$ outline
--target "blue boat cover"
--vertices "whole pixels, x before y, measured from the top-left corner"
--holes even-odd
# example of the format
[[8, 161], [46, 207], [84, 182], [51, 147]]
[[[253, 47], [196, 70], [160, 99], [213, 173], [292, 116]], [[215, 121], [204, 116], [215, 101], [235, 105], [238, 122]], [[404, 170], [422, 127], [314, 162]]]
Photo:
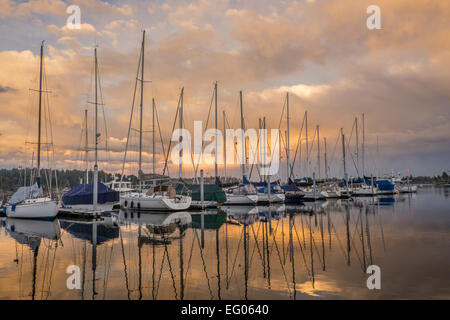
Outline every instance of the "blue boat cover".
[[[66, 221], [60, 220], [60, 227], [67, 231], [75, 237], [79, 239], [88, 240], [92, 244], [94, 244], [93, 239], [93, 229], [92, 224], [87, 224], [77, 223]], [[97, 241], [96, 245], [99, 245], [110, 240], [114, 239], [119, 237], [119, 227], [115, 226], [111, 226], [102, 224], [97, 224]]]
[[[88, 184], [80, 184], [76, 186], [65, 194], [62, 198], [62, 202], [66, 205], [87, 204], [93, 204], [93, 184], [92, 183]], [[111, 189], [102, 183], [98, 182], [98, 203], [101, 204], [119, 201], [119, 192]]]
[[384, 191], [393, 191], [395, 189], [395, 185], [391, 182], [388, 180], [378, 180], [377, 179], [376, 184], [379, 190]]

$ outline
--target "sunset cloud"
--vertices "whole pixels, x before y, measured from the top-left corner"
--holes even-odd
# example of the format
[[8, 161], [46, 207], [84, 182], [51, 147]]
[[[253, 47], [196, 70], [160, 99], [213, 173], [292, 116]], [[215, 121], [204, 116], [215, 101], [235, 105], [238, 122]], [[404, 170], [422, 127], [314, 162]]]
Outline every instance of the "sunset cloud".
[[[382, 15], [382, 30], [368, 30], [366, 26], [366, 9], [372, 1], [254, 1], [242, 2], [200, 0], [194, 1], [174, 0], [160, 4], [147, 1], [74, 1], [81, 9], [81, 30], [72, 30], [65, 27], [67, 3], [56, 0], [15, 2], [7, 0], [0, 0], [0, 65], [2, 72], [0, 76], [0, 158], [1, 166], [9, 167], [30, 159], [30, 152], [26, 153], [23, 143], [34, 131], [27, 123], [33, 120], [31, 111], [36, 108], [35, 91], [39, 57], [39, 45], [43, 39], [47, 40], [45, 62], [50, 98], [57, 166], [68, 167], [76, 165], [84, 108], [89, 108], [91, 116], [93, 47], [98, 44], [99, 63], [108, 132], [111, 171], [120, 168], [127, 131], [138, 60], [142, 28], [147, 30], [145, 78], [151, 82], [145, 84], [146, 161], [151, 161], [151, 98], [155, 97], [162, 126], [163, 138], [167, 149], [180, 88], [185, 87], [185, 119], [187, 128], [192, 128], [194, 119], [206, 121], [214, 81], [219, 81], [219, 122], [224, 108], [231, 126], [239, 126], [238, 91], [244, 90], [244, 110], [247, 126], [256, 128], [259, 117], [267, 117], [269, 127], [277, 128], [280, 120], [285, 131], [285, 120], [280, 117], [287, 90], [291, 95], [291, 143], [296, 143], [304, 113], [308, 109], [312, 129], [320, 124], [321, 136], [334, 142], [341, 126], [349, 136], [355, 116], [366, 115], [366, 134], [370, 168], [380, 167], [386, 172], [411, 169], [413, 173], [435, 174], [447, 169], [450, 158], [450, 41], [450, 8], [445, 1], [378, 0]], [[157, 136], [158, 168], [163, 166], [162, 149]], [[341, 169], [335, 161], [335, 175]]]

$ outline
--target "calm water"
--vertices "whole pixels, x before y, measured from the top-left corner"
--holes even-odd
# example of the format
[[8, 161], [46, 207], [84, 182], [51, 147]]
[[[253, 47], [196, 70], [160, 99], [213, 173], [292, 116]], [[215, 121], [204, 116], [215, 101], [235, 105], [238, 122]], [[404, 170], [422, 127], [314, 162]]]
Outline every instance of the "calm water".
[[[394, 198], [360, 199], [353, 201], [330, 201], [302, 206], [242, 207], [227, 207], [220, 211], [207, 211], [203, 218], [199, 213], [150, 214], [118, 212], [103, 221], [92, 222], [58, 219], [52, 222], [15, 220], [2, 217], [0, 232], [0, 299], [261, 299], [315, 299], [319, 298], [346, 299], [450, 299], [450, 201], [448, 189], [422, 188], [415, 196], [402, 195]], [[381, 290], [368, 290], [365, 283], [369, 275], [364, 272], [370, 264], [381, 267]], [[81, 289], [68, 290], [66, 268], [70, 265], [80, 266]]]

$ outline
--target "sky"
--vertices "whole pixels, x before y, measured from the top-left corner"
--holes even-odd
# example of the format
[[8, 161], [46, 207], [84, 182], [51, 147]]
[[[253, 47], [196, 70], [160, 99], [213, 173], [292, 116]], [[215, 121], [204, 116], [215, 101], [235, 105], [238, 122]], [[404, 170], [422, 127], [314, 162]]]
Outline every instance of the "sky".
[[[342, 175], [342, 164], [338, 133], [343, 128], [348, 144], [347, 165], [350, 176], [361, 172], [361, 158], [357, 166], [356, 149], [355, 116], [359, 126], [359, 159], [361, 155], [362, 132], [361, 117], [365, 115], [366, 174], [378, 175], [410, 171], [413, 175], [434, 175], [450, 169], [450, 3], [446, 0], [379, 0], [233, 1], [229, 0], [169, 1], [138, 1], [62, 0], [24, 1], [0, 0], [0, 167], [30, 166], [36, 148], [37, 118], [37, 96], [40, 46], [44, 39], [46, 86], [43, 135], [48, 143], [53, 136], [54, 168], [80, 169], [84, 167], [81, 152], [84, 109], [88, 109], [90, 139], [93, 125], [93, 50], [97, 47], [103, 102], [100, 114], [101, 145], [108, 144], [109, 152], [100, 153], [100, 169], [119, 172], [122, 168], [143, 29], [146, 33], [144, 102], [144, 171], [152, 171], [152, 97], [156, 102], [163, 140], [167, 151], [181, 88], [184, 87], [184, 120], [187, 128], [192, 129], [194, 120], [206, 122], [214, 84], [218, 82], [219, 125], [222, 126], [222, 113], [224, 109], [230, 128], [240, 127], [239, 90], [243, 91], [246, 128], [258, 128], [258, 118], [266, 117], [267, 127], [286, 130], [286, 114], [282, 114], [286, 92], [290, 92], [290, 153], [295, 153], [305, 110], [308, 114], [310, 157], [310, 171], [318, 172], [316, 126], [320, 126], [321, 171], [324, 176], [324, 138], [326, 138], [330, 177]], [[374, 3], [380, 7], [381, 29], [369, 30], [367, 8]], [[66, 10], [71, 4], [80, 7], [81, 28], [72, 30], [65, 25], [70, 14]], [[301, 136], [301, 156], [296, 157], [295, 174], [300, 177], [305, 171], [305, 131]], [[159, 134], [155, 154], [158, 172], [165, 166]], [[129, 174], [135, 169], [136, 152], [129, 152], [126, 169]], [[200, 164], [207, 176], [214, 173], [213, 167]], [[185, 165], [185, 176], [193, 175], [192, 165]], [[130, 148], [137, 144], [131, 129]], [[237, 168], [229, 168], [228, 174], [239, 174]], [[132, 127], [137, 128], [137, 118], [134, 113]], [[170, 164], [171, 174], [176, 175], [175, 165]], [[213, 125], [211, 116], [208, 127]]]

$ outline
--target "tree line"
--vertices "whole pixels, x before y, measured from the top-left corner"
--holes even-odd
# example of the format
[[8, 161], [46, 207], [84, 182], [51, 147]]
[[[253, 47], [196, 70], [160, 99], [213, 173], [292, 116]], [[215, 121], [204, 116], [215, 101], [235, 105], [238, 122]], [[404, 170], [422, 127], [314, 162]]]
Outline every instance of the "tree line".
[[[82, 181], [85, 183], [86, 171], [78, 170], [55, 170], [41, 169], [41, 180], [43, 183], [45, 189], [51, 184], [53, 190], [57, 186], [59, 190], [66, 188], [72, 188], [77, 185]], [[9, 194], [16, 191], [20, 187], [26, 185], [32, 185], [35, 181], [35, 169], [33, 170], [29, 168], [15, 168], [11, 169], [0, 169], [0, 194]], [[107, 182], [113, 180], [114, 177], [112, 173], [108, 173], [104, 171], [99, 171], [98, 176], [100, 182]], [[133, 184], [137, 183], [137, 177], [133, 175], [128, 176], [124, 175], [124, 181], [132, 181]], [[93, 172], [89, 171], [89, 182], [92, 182], [93, 178]], [[120, 180], [120, 173], [118, 177]]]

